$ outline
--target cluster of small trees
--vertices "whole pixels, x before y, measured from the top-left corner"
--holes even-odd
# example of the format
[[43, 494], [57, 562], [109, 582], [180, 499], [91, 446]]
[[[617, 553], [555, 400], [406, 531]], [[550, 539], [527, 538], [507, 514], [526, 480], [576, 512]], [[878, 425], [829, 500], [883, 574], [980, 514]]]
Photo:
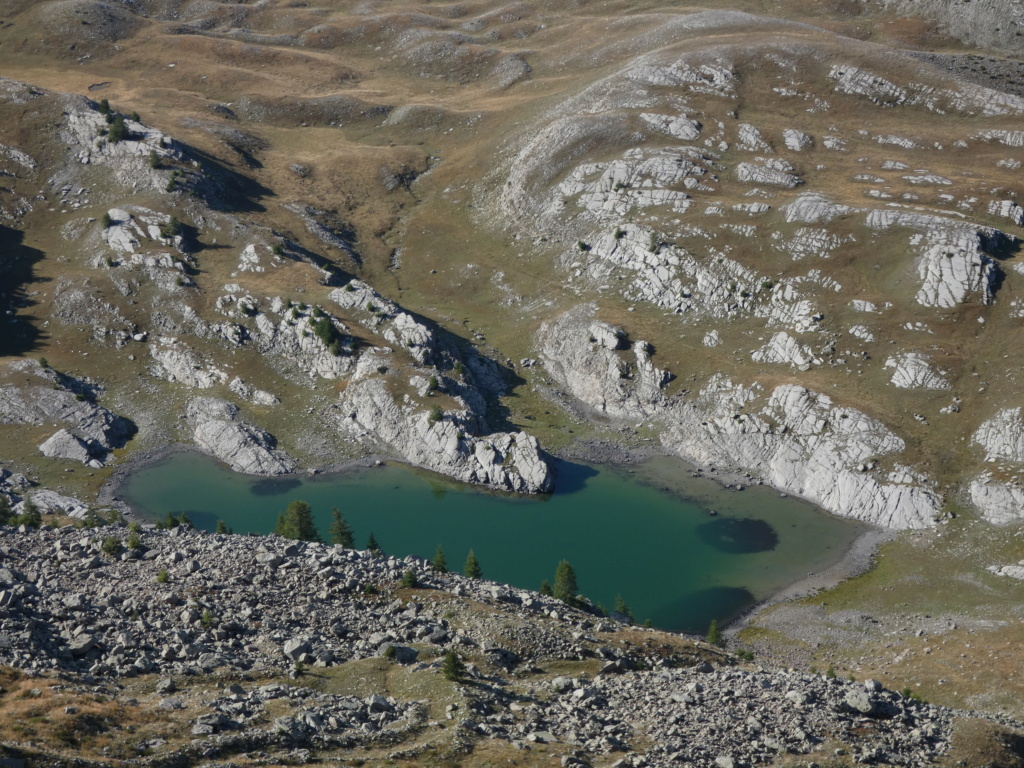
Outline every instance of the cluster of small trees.
[[20, 514], [15, 514], [11, 508], [9, 502], [6, 497], [0, 496], [0, 525], [11, 525], [16, 526], [25, 525], [29, 527], [39, 528], [42, 524], [42, 518], [40, 510], [30, 499], [25, 501]]

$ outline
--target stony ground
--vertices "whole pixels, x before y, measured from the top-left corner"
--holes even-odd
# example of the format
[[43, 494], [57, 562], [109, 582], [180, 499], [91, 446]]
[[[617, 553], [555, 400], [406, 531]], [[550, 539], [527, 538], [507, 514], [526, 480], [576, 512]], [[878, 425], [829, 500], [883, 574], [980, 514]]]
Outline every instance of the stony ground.
[[[443, 758], [469, 765], [493, 749], [516, 755], [515, 762], [643, 766], [732, 766], [773, 764], [788, 756], [913, 766], [940, 761], [956, 746], [959, 723], [981, 719], [993, 731], [1016, 732], [1017, 722], [929, 705], [869, 680], [862, 682], [755, 665], [692, 638], [629, 626], [534, 593], [436, 571], [424, 562], [280, 538], [207, 534], [183, 525], [169, 531], [145, 530], [136, 549], [127, 550], [128, 530], [123, 526], [0, 529], [0, 659], [7, 671], [0, 707], [5, 715], [4, 749], [38, 764], [58, 764], [75, 756], [87, 763], [169, 765], [296, 761], [339, 757], [413, 765]], [[444, 653], [464, 658], [465, 676], [454, 683], [442, 674]], [[411, 571], [418, 586], [401, 585]]]

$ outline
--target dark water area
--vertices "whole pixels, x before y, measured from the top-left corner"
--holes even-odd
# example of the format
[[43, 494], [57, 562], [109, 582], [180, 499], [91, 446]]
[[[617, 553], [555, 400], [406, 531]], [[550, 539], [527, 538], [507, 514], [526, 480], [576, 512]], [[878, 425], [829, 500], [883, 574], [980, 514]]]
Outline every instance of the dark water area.
[[142, 516], [155, 520], [185, 511], [195, 526], [212, 531], [220, 519], [237, 533], [269, 533], [289, 501], [300, 499], [312, 505], [320, 532], [326, 537], [333, 506], [341, 510], [356, 533], [356, 545], [362, 548], [371, 532], [388, 555], [432, 557], [437, 546], [442, 546], [451, 570], [459, 570], [472, 547], [488, 579], [536, 590], [545, 579], [553, 582], [556, 565], [563, 557], [573, 565], [581, 592], [610, 611], [621, 594], [637, 619], [665, 629], [703, 633], [713, 618], [723, 623], [787, 585], [837, 562], [865, 527], [829, 515], [809, 504], [760, 487], [733, 493], [704, 478], [692, 478], [684, 463], [663, 457], [629, 468], [559, 462], [557, 491], [549, 496], [527, 497], [488, 492], [398, 464], [325, 475], [268, 479], [238, 475], [206, 456], [182, 452], [135, 471], [118, 492]]

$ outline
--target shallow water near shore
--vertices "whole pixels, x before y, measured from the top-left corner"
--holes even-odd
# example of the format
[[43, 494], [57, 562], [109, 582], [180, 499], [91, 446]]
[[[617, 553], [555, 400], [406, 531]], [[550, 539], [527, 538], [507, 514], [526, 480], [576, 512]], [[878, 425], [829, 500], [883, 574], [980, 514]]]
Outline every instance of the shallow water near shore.
[[333, 506], [340, 509], [355, 532], [357, 546], [363, 547], [371, 531], [385, 552], [402, 557], [412, 554], [431, 559], [438, 544], [444, 548], [450, 570], [460, 570], [470, 548], [474, 549], [486, 578], [536, 590], [544, 579], [553, 582], [556, 565], [563, 557], [573, 565], [581, 592], [610, 611], [621, 594], [639, 622], [649, 618], [657, 628], [703, 633], [712, 619], [725, 623], [780, 589], [839, 561], [865, 526], [831, 516], [809, 504], [760, 486], [732, 492], [707, 479], [691, 477], [688, 465], [663, 456], [629, 468], [559, 461], [557, 491], [548, 497], [523, 497], [488, 492], [399, 464], [324, 475], [268, 479], [243, 476], [198, 453], [177, 453], [132, 473], [117, 494], [144, 517], [156, 520], [184, 510], [195, 526], [212, 531], [220, 519], [237, 533], [272, 531], [278, 514], [293, 500], [302, 499], [312, 505], [320, 531], [326, 537]]

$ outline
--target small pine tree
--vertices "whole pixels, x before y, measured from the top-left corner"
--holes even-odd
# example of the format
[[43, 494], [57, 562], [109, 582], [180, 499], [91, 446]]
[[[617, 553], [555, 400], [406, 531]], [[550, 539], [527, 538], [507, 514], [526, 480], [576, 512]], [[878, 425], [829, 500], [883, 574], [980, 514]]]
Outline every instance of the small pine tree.
[[152, 169], [157, 169], [161, 168], [162, 163], [159, 155], [155, 150], [151, 150], [149, 156], [149, 164]]
[[99, 103], [99, 110], [101, 114], [106, 115], [110, 114], [111, 110], [110, 109], [109, 100], [104, 98]]
[[442, 420], [444, 413], [443, 409], [439, 405], [435, 405], [429, 410], [428, 421], [430, 424], [434, 424]]
[[631, 622], [635, 620], [628, 605], [620, 594], [616, 598], [614, 607], [614, 611], [622, 614], [628, 617]]
[[464, 567], [464, 575], [470, 578], [478, 579], [482, 577], [482, 570], [473, 550], [470, 548]]
[[408, 569], [403, 575], [400, 584], [402, 588], [415, 588], [419, 586], [419, 583], [415, 571], [412, 569]]
[[117, 555], [121, 548], [121, 541], [115, 536], [109, 536], [104, 539], [102, 546], [103, 552], [111, 556]]
[[309, 504], [303, 501], [296, 500], [290, 503], [286, 509], [278, 518], [274, 531], [277, 535], [294, 540], [320, 542], [322, 540], [314, 522], [312, 510]]
[[6, 496], [0, 495], [0, 525], [9, 525], [12, 517], [12, 512], [10, 507], [10, 503]]
[[570, 605], [575, 605], [577, 601], [578, 587], [575, 572], [571, 565], [564, 558], [558, 565], [556, 569], [555, 580], [553, 590], [554, 597]]
[[354, 548], [354, 534], [340, 510], [333, 506], [332, 511], [332, 521], [328, 530], [330, 542], [346, 548]]
[[383, 555], [383, 551], [380, 547], [372, 531], [368, 537], [366, 549], [370, 552], [377, 556]]
[[445, 655], [442, 667], [442, 672], [446, 679], [453, 682], [461, 682], [464, 678], [466, 674], [466, 668], [461, 658], [457, 652], [453, 650], [449, 650]]
[[719, 628], [717, 620], [713, 619], [710, 624], [706, 638], [706, 642], [714, 646], [724, 647], [725, 641], [723, 636]]
[[140, 548], [141, 542], [139, 534], [137, 531], [131, 531], [127, 543], [127, 547], [131, 550], [135, 550]]
[[141, 122], [141, 118], [138, 112], [133, 111], [128, 118], [134, 122], [139, 123]]
[[108, 211], [102, 215], [100, 220], [101, 226], [105, 229], [111, 228], [113, 221]]
[[158, 573], [155, 579], [157, 583], [167, 583], [169, 580], [169, 575], [167, 569], [161, 569]]
[[229, 534], [233, 531], [226, 526], [226, 524], [224, 520], [221, 519], [217, 521], [215, 531], [218, 534]]
[[447, 561], [443, 551], [441, 545], [438, 545], [432, 562], [432, 566], [435, 572], [440, 573], [448, 573]]
[[553, 590], [549, 581], [546, 579], [542, 581], [539, 592], [543, 595], [546, 596], [553, 596]]

